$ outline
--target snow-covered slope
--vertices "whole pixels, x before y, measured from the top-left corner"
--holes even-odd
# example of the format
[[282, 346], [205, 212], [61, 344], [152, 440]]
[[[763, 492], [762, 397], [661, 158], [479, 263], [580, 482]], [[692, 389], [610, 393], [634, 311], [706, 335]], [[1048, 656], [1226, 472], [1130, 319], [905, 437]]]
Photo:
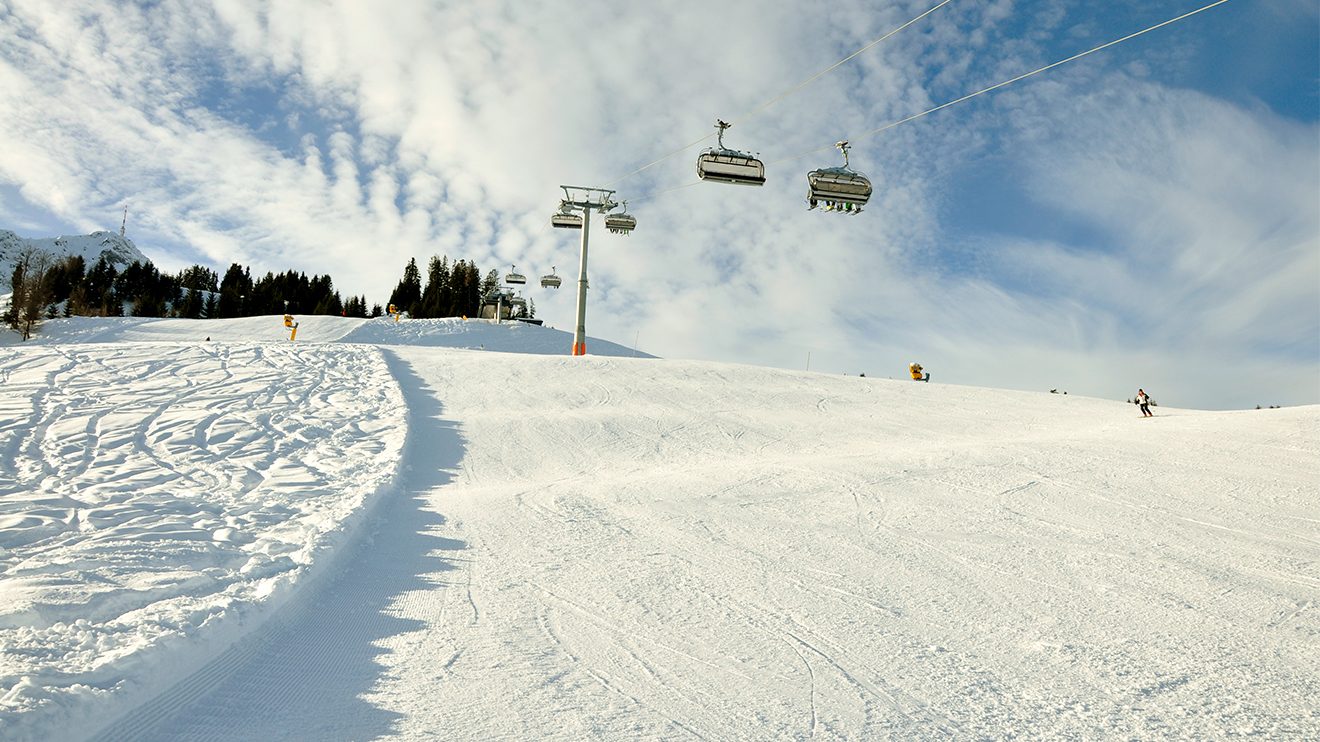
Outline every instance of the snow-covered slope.
[[[495, 323], [490, 320], [449, 318], [394, 321], [387, 317], [368, 320], [328, 316], [298, 315], [296, 319], [299, 325], [296, 339], [299, 344], [335, 342], [381, 345], [414, 345], [553, 355], [565, 353], [572, 346], [572, 333], [547, 327], [516, 322]], [[209, 339], [214, 342], [279, 342], [288, 340], [290, 333], [283, 323], [283, 315], [219, 320], [72, 317], [45, 321], [30, 343], [45, 344], [166, 341], [197, 342]], [[643, 357], [651, 356], [608, 341], [589, 337], [588, 352], [593, 355]], [[19, 344], [22, 340], [14, 333], [0, 332], [0, 346]]]
[[89, 270], [103, 255], [120, 270], [135, 262], [150, 263], [149, 259], [141, 252], [131, 240], [116, 233], [105, 231], [95, 232], [89, 235], [74, 235], [51, 238], [24, 238], [11, 231], [0, 229], [0, 295], [11, 291], [10, 279], [19, 254], [29, 247], [38, 249], [58, 259], [76, 255], [82, 256]]
[[[328, 321], [302, 325], [325, 342], [283, 343], [278, 317], [178, 325], [104, 320], [101, 331], [71, 321], [41, 343], [0, 348], [1, 605], [15, 605], [0, 620], [0, 738], [74, 739], [100, 728], [104, 739], [251, 739], [986, 738], [1220, 738], [1241, 734], [1300, 739], [1320, 735], [1320, 566], [1320, 407], [1211, 414], [1164, 408], [1145, 420], [1130, 405], [1077, 397], [833, 376], [712, 363], [563, 355], [568, 342], [545, 342], [555, 355], [468, 351], [505, 342], [538, 343], [548, 328], [449, 322]], [[274, 323], [277, 340], [244, 343]]]

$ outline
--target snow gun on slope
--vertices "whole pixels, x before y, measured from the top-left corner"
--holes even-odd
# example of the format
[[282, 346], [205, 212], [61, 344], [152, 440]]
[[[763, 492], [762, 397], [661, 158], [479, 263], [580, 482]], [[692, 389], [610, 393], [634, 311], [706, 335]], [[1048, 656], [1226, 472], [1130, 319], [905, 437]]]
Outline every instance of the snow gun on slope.
[[295, 321], [291, 314], [286, 313], [284, 316], [284, 326], [290, 329], [290, 341], [296, 341], [296, 335], [299, 323]]
[[925, 372], [923, 377], [923, 368], [918, 362], [912, 362], [909, 366], [909, 370], [911, 377], [914, 381], [921, 381], [928, 382], [930, 379], [930, 372]]

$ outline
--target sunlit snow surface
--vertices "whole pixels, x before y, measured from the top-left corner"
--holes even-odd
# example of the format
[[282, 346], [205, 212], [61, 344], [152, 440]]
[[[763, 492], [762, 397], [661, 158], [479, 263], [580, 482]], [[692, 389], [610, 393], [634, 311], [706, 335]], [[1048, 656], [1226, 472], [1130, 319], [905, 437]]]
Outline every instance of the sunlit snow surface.
[[1118, 401], [639, 358], [630, 349], [591, 340], [589, 350], [623, 357], [566, 358], [567, 332], [481, 323], [306, 318], [293, 345], [276, 317], [232, 321], [74, 320], [48, 323], [42, 342], [0, 347], [0, 612], [0, 738], [269, 739], [970, 738], [1320, 736], [1320, 507], [1320, 408], [1209, 413], [1159, 408], [1151, 420]]

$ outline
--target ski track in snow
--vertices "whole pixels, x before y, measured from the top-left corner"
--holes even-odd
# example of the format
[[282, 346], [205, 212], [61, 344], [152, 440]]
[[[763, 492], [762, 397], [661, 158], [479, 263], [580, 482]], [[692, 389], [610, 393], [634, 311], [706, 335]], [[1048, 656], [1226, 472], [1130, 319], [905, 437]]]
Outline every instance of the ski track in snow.
[[[1320, 481], [1320, 407], [1223, 414], [1162, 410], [1154, 421], [1140, 421], [1130, 405], [1081, 398], [819, 375], [708, 363], [473, 353], [462, 349], [333, 347], [304, 373], [354, 375], [369, 364], [402, 393], [408, 412], [399, 483], [380, 498], [367, 525], [273, 614], [187, 677], [175, 673], [152, 698], [103, 729], [97, 739], [647, 739], [1191, 738], [1320, 736], [1320, 616], [1320, 531], [1314, 482]], [[46, 411], [0, 447], [20, 454], [23, 475], [55, 481], [56, 452], [31, 453], [29, 438], [105, 425], [72, 420], [56, 398], [33, 387], [2, 402]], [[491, 348], [508, 339], [451, 323], [430, 326], [459, 337], [429, 338], [426, 326], [374, 323], [335, 338]], [[76, 348], [0, 364], [7, 391], [14, 373], [76, 376], [108, 350]], [[259, 485], [217, 463], [188, 468], [157, 451], [142, 471], [228, 472], [217, 488]], [[143, 404], [138, 429], [167, 429], [175, 407]], [[91, 459], [68, 466], [99, 482], [128, 465]], [[137, 358], [174, 368], [164, 349]], [[254, 392], [272, 406], [299, 402]]]
[[350, 515], [395, 475], [403, 433], [403, 403], [377, 349], [361, 346], [335, 348], [330, 363], [325, 349], [270, 345], [52, 345], [0, 351], [0, 565], [0, 663], [0, 737], [42, 737], [42, 725], [55, 718], [71, 728], [110, 699], [150, 691], [163, 663], [176, 664], [181, 641], [242, 631], [234, 625], [259, 619], [251, 610], [288, 591], [318, 555], [342, 535]]

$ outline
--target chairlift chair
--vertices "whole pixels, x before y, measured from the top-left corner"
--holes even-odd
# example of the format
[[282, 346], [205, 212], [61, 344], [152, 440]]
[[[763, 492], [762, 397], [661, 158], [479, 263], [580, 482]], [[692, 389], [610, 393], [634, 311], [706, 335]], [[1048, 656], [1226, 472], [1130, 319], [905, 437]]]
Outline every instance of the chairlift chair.
[[552, 266], [552, 272], [541, 277], [540, 282], [542, 288], [549, 288], [558, 289], [561, 284], [561, 279], [555, 272], [556, 268]]
[[522, 274], [516, 272], [516, 266], [511, 266], [511, 272], [505, 275], [505, 279], [506, 283], [512, 285], [521, 285], [526, 283], [526, 277]]
[[636, 219], [627, 212], [627, 201], [623, 202], [623, 211], [616, 214], [607, 214], [605, 221], [605, 226], [612, 233], [625, 235], [631, 232], [636, 226]]
[[718, 146], [704, 150], [699, 156], [697, 162], [697, 174], [702, 180], [723, 183], [760, 186], [765, 184], [765, 170], [763, 162], [751, 154], [725, 148], [722, 141], [723, 131], [732, 125], [718, 119], [716, 125], [718, 132]]
[[552, 226], [556, 228], [577, 229], [582, 229], [583, 225], [583, 217], [579, 214], [572, 212], [566, 201], [561, 203], [560, 210], [553, 215], [551, 221]]
[[872, 183], [862, 174], [848, 168], [848, 151], [851, 147], [847, 141], [840, 141], [835, 146], [843, 153], [844, 163], [843, 167], [824, 168], [810, 171], [807, 176], [809, 186], [808, 197], [809, 209], [814, 209], [822, 205], [825, 211], [845, 213], [855, 215], [860, 213], [872, 194]]

